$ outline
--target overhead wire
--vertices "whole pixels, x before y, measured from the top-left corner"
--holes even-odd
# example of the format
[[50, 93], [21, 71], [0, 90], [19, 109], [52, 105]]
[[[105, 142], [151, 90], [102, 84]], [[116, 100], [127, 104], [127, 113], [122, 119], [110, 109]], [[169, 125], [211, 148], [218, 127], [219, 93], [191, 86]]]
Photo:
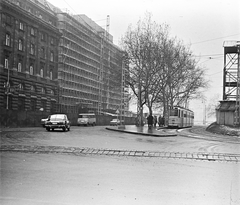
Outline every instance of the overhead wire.
[[192, 45], [196, 44], [203, 43], [211, 41], [225, 38], [235, 36], [240, 35], [240, 33], [236, 34], [235, 34], [227, 36], [215, 38], [214, 39], [210, 39], [198, 42], [192, 43]]

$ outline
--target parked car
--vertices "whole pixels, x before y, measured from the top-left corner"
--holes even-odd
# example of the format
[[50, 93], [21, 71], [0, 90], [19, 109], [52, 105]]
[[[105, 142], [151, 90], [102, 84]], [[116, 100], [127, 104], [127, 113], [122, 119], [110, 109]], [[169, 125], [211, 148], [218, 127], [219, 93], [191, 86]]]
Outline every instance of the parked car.
[[[113, 126], [120, 125], [121, 123], [120, 119], [112, 119], [110, 122], [110, 126]], [[122, 123], [124, 122], [122, 119]]]
[[96, 115], [93, 113], [81, 113], [78, 115], [78, 119], [77, 122], [78, 126], [82, 125], [86, 126], [90, 125], [95, 126], [96, 124]]
[[45, 126], [45, 124], [48, 118], [42, 118], [41, 120], [41, 124], [44, 128]]
[[50, 115], [45, 123], [46, 130], [48, 131], [52, 130], [52, 131], [57, 128], [59, 128], [63, 130], [64, 131], [68, 131], [66, 130], [70, 131], [70, 121], [68, 119], [67, 115], [63, 114], [52, 114], [54, 115]]

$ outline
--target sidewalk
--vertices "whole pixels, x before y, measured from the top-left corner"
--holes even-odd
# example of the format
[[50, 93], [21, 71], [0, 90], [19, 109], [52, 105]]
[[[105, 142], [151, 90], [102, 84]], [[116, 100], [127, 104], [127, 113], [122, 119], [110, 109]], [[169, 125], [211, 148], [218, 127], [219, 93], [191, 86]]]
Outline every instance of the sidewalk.
[[152, 127], [150, 130], [147, 125], [146, 125], [142, 127], [138, 127], [135, 125], [124, 125], [122, 126], [109, 126], [105, 128], [108, 130], [109, 130], [121, 132], [133, 134], [146, 135], [146, 136], [161, 137], [173, 137], [178, 135], [174, 133], [167, 133], [164, 128], [162, 129], [156, 129], [159, 127]]

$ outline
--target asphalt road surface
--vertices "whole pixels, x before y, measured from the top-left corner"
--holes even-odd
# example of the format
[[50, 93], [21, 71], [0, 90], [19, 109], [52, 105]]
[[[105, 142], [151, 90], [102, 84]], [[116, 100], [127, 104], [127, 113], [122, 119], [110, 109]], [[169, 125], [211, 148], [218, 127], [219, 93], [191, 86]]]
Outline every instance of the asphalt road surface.
[[[222, 138], [218, 141], [209, 139], [205, 134], [190, 135], [181, 132], [181, 136], [161, 138], [121, 133], [107, 130], [103, 127], [72, 127], [70, 132], [55, 131], [50, 133], [41, 128], [20, 128], [1, 132], [1, 182], [0, 203], [13, 205], [44, 204], [48, 205], [59, 204], [84, 204], [117, 205], [148, 204], [153, 205], [166, 204], [170, 205], [175, 204], [193, 205], [197, 204], [217, 205], [226, 204], [235, 205], [240, 204], [240, 164], [237, 157], [240, 152], [240, 145], [237, 139], [231, 140]], [[223, 160], [205, 160], [193, 157], [189, 158], [171, 157], [172, 153], [187, 153], [196, 154], [200, 153], [234, 155], [235, 160], [228, 160], [228, 157]], [[145, 157], [145, 153], [170, 153], [170, 156], [161, 156], [151, 157], [152, 155]], [[104, 154], [98, 153], [105, 150], [111, 150], [124, 151], [125, 154], [115, 154], [108, 152]], [[130, 154], [135, 152], [134, 157]], [[87, 150], [98, 150], [96, 152]], [[142, 156], [135, 153], [142, 153]]]

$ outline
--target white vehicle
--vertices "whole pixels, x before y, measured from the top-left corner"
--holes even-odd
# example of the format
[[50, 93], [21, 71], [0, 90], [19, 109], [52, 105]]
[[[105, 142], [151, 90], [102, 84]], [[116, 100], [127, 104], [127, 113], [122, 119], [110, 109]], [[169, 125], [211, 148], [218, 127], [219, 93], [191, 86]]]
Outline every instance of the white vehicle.
[[96, 115], [93, 113], [80, 113], [78, 117], [78, 121], [77, 122], [78, 126], [83, 125], [87, 126], [90, 125], [95, 126], [96, 124]]

